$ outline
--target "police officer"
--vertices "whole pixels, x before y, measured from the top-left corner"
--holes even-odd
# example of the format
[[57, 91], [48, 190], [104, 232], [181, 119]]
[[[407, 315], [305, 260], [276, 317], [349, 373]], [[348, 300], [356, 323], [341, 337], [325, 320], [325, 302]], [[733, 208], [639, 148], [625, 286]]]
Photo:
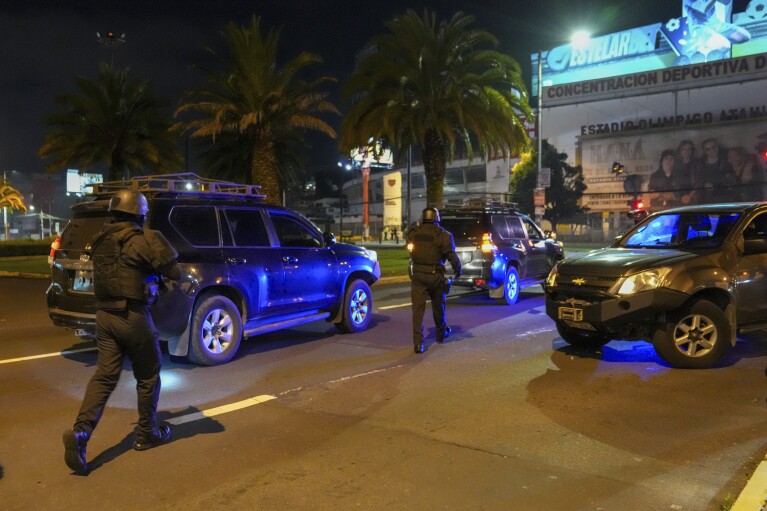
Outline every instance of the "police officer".
[[125, 354], [130, 358], [137, 385], [138, 409], [139, 419], [133, 449], [141, 451], [169, 441], [171, 435], [169, 425], [157, 423], [156, 413], [160, 390], [161, 355], [156, 331], [148, 306], [156, 299], [157, 285], [163, 275], [173, 280], [179, 280], [180, 270], [177, 260], [178, 254], [160, 232], [143, 228], [148, 209], [147, 199], [140, 192], [124, 189], [116, 192], [110, 199], [109, 210], [113, 218], [91, 241], [91, 255], [94, 266], [94, 287], [96, 298], [96, 339], [98, 351], [97, 369], [87, 386], [81, 407], [73, 428], [64, 432], [65, 463], [78, 474], [87, 474], [86, 445], [99, 421], [107, 401], [119, 380]]
[[447, 259], [450, 263], [457, 278], [461, 275], [461, 263], [455, 251], [455, 244], [452, 234], [439, 225], [440, 218], [438, 210], [428, 206], [422, 213], [422, 223], [408, 231], [407, 236], [408, 249], [410, 250], [412, 263], [411, 292], [414, 352], [418, 354], [427, 351], [423, 339], [423, 321], [426, 299], [430, 298], [436, 330], [436, 341], [441, 344], [452, 330], [446, 325], [445, 306], [447, 287], [444, 263]]

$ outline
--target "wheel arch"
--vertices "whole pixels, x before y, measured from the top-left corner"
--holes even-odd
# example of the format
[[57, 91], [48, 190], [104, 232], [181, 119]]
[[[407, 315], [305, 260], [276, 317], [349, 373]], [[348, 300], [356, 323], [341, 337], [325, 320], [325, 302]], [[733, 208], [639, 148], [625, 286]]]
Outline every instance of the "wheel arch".
[[702, 289], [693, 294], [683, 305], [688, 306], [699, 300], [706, 300], [712, 302], [724, 312], [730, 324], [731, 330], [730, 342], [733, 347], [737, 339], [737, 325], [736, 310], [733, 296], [726, 290], [718, 287]]
[[212, 285], [205, 288], [196, 294], [189, 312], [186, 322], [186, 328], [181, 334], [174, 339], [168, 339], [168, 350], [170, 355], [182, 357], [186, 357], [189, 352], [189, 346], [191, 339], [191, 325], [193, 316], [198, 304], [202, 301], [210, 296], [217, 295], [224, 296], [233, 302], [240, 313], [243, 326], [247, 315], [247, 309], [242, 294], [236, 289], [230, 286], [218, 285]]

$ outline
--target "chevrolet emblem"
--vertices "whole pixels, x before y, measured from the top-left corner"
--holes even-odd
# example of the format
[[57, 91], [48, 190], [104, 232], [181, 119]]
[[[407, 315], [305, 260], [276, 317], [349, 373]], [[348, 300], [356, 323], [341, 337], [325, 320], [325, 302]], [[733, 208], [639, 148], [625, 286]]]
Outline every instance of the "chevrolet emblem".
[[578, 286], [584, 285], [586, 282], [587, 281], [583, 278], [574, 278], [576, 279], [572, 279], [571, 283]]

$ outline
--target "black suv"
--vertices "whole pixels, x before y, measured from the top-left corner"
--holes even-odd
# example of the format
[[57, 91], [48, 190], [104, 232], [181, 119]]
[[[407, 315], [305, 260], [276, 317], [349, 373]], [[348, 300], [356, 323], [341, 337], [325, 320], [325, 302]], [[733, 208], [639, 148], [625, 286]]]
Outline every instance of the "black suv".
[[494, 207], [446, 209], [440, 212], [441, 226], [453, 234], [457, 252], [462, 264], [462, 277], [453, 280], [453, 285], [488, 290], [490, 297], [500, 299], [510, 305], [517, 302], [521, 288], [542, 283], [553, 266], [565, 256], [561, 245], [545, 235], [532, 219], [515, 209], [501, 206]]
[[680, 207], [653, 214], [634, 227], [609, 247], [566, 259], [553, 269], [546, 282], [546, 312], [555, 322], [561, 338], [574, 346], [598, 347], [613, 339], [651, 340], [657, 353], [672, 366], [683, 368], [704, 368], [712, 366], [736, 340], [736, 331], [767, 327], [767, 203], [736, 203]]
[[113, 192], [124, 187], [140, 191], [148, 198], [149, 208], [146, 227], [161, 231], [178, 252], [182, 273], [180, 282], [167, 282], [167, 289], [151, 308], [161, 339], [168, 342], [169, 353], [207, 366], [228, 362], [235, 355], [242, 338], [322, 319], [333, 322], [342, 332], [360, 332], [368, 326], [372, 312], [372, 296], [370, 286], [381, 276], [376, 252], [352, 245], [336, 243], [331, 233], [324, 235], [306, 218], [288, 209], [263, 203], [256, 187], [204, 179], [191, 173], [134, 178], [129, 181], [97, 184], [93, 195], [73, 207], [74, 214], [52, 249], [52, 282], [47, 292], [48, 313], [55, 325], [73, 329], [82, 337], [93, 338], [95, 330], [95, 301], [93, 293], [93, 267], [84, 248], [109, 218], [108, 203]]

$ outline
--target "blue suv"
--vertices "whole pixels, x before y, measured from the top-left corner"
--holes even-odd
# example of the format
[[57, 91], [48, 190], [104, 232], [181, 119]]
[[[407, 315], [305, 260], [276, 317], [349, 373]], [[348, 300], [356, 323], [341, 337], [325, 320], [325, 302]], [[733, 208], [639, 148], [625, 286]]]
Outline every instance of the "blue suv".
[[224, 364], [234, 357], [243, 338], [323, 319], [333, 323], [343, 332], [360, 332], [369, 326], [373, 304], [370, 286], [381, 277], [376, 251], [337, 242], [331, 233], [324, 234], [311, 222], [296, 212], [282, 207], [265, 204], [254, 186], [204, 179], [191, 173], [145, 177], [96, 185], [92, 196], [73, 207], [73, 215], [52, 249], [52, 281], [46, 294], [49, 315], [55, 325], [73, 329], [80, 337], [93, 338], [95, 331], [95, 301], [93, 291], [93, 264], [85, 254], [86, 245], [110, 217], [107, 210], [109, 199], [116, 189], [127, 188], [141, 191], [148, 199], [150, 209], [145, 226], [161, 231], [179, 253], [182, 277], [178, 282], [167, 281], [165, 290], [151, 309], [161, 340], [167, 341], [169, 353], [205, 365]]

